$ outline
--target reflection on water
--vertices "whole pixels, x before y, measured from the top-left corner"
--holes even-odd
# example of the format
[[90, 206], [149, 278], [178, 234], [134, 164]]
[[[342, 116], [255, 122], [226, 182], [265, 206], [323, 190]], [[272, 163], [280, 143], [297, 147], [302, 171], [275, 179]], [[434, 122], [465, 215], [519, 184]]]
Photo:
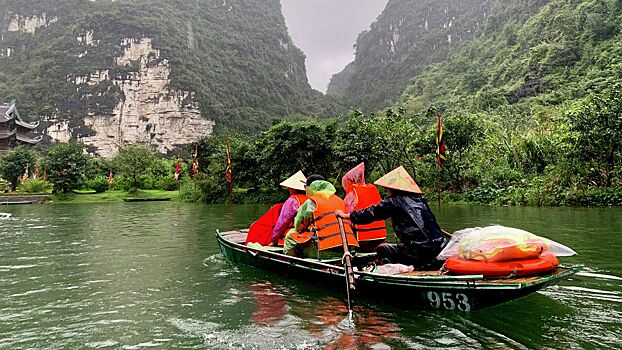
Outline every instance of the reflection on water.
[[523, 229], [549, 237], [575, 249], [580, 255], [562, 259], [563, 263], [584, 264], [584, 270], [567, 281], [520, 300], [472, 313], [450, 313], [407, 310], [390, 304], [392, 295], [382, 296], [388, 302], [371, 304], [365, 300], [355, 300], [353, 324], [348, 321], [346, 306], [339, 292], [324, 290], [321, 285], [289, 280], [281, 276], [248, 267], [231, 265], [220, 254], [213, 233], [217, 229], [245, 228], [265, 210], [266, 206], [208, 206], [173, 203], [115, 203], [111, 204], [15, 206], [2, 209], [14, 215], [0, 222], [0, 349], [56, 349], [79, 348], [110, 349], [176, 348], [193, 349], [349, 349], [429, 348], [444, 349], [568, 348], [577, 349], [622, 348], [622, 324], [622, 271], [618, 258], [622, 244], [622, 209], [481, 207], [475, 206], [444, 207], [435, 210], [439, 222], [449, 230], [494, 223]]

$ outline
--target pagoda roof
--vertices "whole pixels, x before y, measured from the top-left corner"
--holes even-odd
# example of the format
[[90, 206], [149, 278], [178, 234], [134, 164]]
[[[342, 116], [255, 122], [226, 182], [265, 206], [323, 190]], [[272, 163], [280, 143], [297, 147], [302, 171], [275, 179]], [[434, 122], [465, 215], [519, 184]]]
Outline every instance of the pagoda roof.
[[35, 123], [29, 123], [24, 121], [21, 117], [18, 112], [14, 100], [10, 103], [6, 103], [0, 106], [0, 123], [8, 122], [14, 119], [16, 124], [20, 126], [25, 128], [32, 129], [36, 128], [39, 124], [39, 122]]
[[40, 135], [35, 137], [34, 138], [19, 134], [16, 134], [16, 138], [17, 140], [22, 142], [31, 144], [35, 144], [41, 141], [43, 137], [43, 136]]
[[15, 117], [11, 114], [11, 115], [4, 114], [0, 114], [0, 123], [2, 123], [10, 121]]
[[16, 134], [17, 128], [16, 128], [11, 131], [1, 131], [0, 134], [0, 139], [5, 139], [10, 137]]
[[34, 123], [28, 123], [21, 120], [17, 120], [15, 121], [16, 125], [26, 128], [31, 129], [32, 129], [36, 128], [39, 124], [39, 122]]

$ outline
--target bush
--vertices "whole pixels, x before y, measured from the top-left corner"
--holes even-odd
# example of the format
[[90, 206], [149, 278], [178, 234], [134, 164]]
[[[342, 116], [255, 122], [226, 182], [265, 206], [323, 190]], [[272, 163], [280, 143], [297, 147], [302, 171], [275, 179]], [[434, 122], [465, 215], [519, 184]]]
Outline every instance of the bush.
[[21, 183], [18, 188], [19, 191], [27, 193], [45, 193], [46, 191], [46, 185], [48, 184], [44, 184], [43, 180], [40, 180], [30, 179], [26, 181]]
[[179, 188], [179, 182], [175, 180], [174, 179], [173, 177], [169, 176], [162, 176], [157, 182], [157, 189], [165, 190], [166, 191], [171, 191], [178, 190]]
[[100, 175], [99, 175], [94, 178], [86, 182], [86, 186], [91, 189], [95, 191], [97, 192], [95, 193], [102, 193], [107, 191], [109, 187], [108, 180], [108, 178], [104, 176]]

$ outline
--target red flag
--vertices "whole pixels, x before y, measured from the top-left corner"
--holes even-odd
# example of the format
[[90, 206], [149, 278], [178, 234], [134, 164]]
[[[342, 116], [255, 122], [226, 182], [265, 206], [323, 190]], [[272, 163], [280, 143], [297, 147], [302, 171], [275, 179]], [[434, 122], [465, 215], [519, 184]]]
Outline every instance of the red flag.
[[175, 167], [174, 180], [178, 181], [180, 177], [181, 172], [180, 161], [178, 160]]
[[192, 168], [193, 174], [197, 174], [199, 169], [198, 156], [198, 145], [195, 145], [194, 158]]
[[109, 170], [109, 174], [108, 181], [109, 187], [112, 186], [113, 180], [113, 173], [111, 169]]
[[446, 149], [444, 139], [441, 117], [440, 113], [439, 112], [437, 116], [438, 118], [438, 125], [436, 141], [436, 151], [437, 159], [439, 166], [446, 160]]
[[225, 177], [227, 181], [229, 183], [230, 191], [231, 194], [232, 190], [232, 166], [230, 152], [230, 138], [228, 138], [227, 141], [226, 163], [226, 168]]

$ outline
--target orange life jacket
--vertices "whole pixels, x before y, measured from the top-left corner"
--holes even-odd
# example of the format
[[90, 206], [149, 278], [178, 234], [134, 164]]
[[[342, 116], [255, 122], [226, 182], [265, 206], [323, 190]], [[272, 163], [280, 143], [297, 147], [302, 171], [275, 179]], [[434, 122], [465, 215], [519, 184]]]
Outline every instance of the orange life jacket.
[[[289, 197], [293, 197], [297, 200], [298, 204], [298, 207], [302, 206], [302, 204], [309, 198], [304, 194], [293, 194]], [[279, 239], [277, 245], [279, 246], [283, 246], [284, 244], [285, 235], [282, 235]], [[293, 219], [292, 222], [290, 226], [285, 230], [285, 234], [294, 227], [293, 224]]]
[[[357, 203], [355, 210], [364, 209], [377, 204], [382, 200], [376, 187], [371, 184], [363, 184], [365, 185], [354, 184], [352, 190], [354, 191], [357, 198]], [[354, 225], [356, 232], [358, 241], [385, 240], [387, 235], [385, 221], [381, 220], [382, 221], [376, 221], [369, 224], [358, 224]]]
[[[312, 195], [309, 199], [313, 200], [316, 205], [316, 208], [313, 213], [313, 222], [309, 227], [309, 231], [295, 234], [291, 236], [299, 243], [303, 243], [314, 237], [317, 241], [318, 250], [324, 250], [337, 247], [342, 246], [341, 234], [337, 218], [335, 212], [337, 209], [344, 210], [345, 206], [343, 200], [336, 195], [332, 195], [327, 199], [320, 195]], [[350, 220], [343, 220], [347, 243], [350, 246], [359, 246], [358, 242], [355, 237], [349, 221]]]

